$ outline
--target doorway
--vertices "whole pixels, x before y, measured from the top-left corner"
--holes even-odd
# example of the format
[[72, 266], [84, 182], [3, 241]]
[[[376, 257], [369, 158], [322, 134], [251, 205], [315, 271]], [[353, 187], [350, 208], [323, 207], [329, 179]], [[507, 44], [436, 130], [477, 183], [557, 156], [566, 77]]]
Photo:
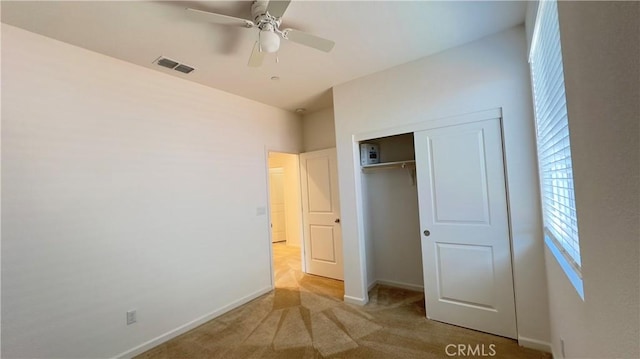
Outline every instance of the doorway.
[[268, 178], [269, 200], [270, 235], [272, 244], [274, 287], [292, 287], [294, 283], [291, 273], [303, 273], [303, 268], [301, 251], [302, 239], [302, 216], [300, 182], [299, 156], [295, 154], [271, 151], [268, 154]]
[[328, 286], [343, 293], [343, 265], [339, 197], [337, 181], [337, 156], [335, 147], [329, 149], [303, 153], [299, 155], [272, 151], [268, 152], [268, 175], [270, 234], [272, 250], [272, 262], [274, 287], [297, 287], [301, 280], [312, 280], [309, 275], [327, 278]]
[[270, 223], [272, 243], [286, 242], [287, 238], [286, 227], [286, 212], [285, 193], [284, 172], [284, 168], [280, 167], [276, 167], [272, 168], [269, 168], [269, 180], [270, 202], [270, 207], [271, 223]]

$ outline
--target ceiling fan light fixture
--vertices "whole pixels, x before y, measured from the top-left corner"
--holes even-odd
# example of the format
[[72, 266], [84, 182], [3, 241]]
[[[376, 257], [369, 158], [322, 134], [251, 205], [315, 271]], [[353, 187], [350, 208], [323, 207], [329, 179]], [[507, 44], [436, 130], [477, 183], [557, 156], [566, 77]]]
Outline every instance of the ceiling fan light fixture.
[[252, 51], [247, 64], [250, 67], [260, 67], [267, 53], [276, 53], [276, 64], [279, 60], [277, 53], [282, 38], [291, 42], [306, 46], [329, 53], [335, 45], [335, 42], [299, 30], [288, 28], [281, 30], [282, 17], [287, 9], [292, 0], [254, 0], [251, 6], [251, 12], [252, 20], [244, 19], [211, 12], [187, 8], [187, 11], [193, 16], [205, 21], [230, 26], [258, 29], [258, 41], [254, 42]]
[[273, 31], [265, 30], [261, 30], [260, 33], [260, 38], [259, 38], [261, 50], [264, 52], [271, 53], [275, 52], [279, 49], [280, 43], [280, 36]]

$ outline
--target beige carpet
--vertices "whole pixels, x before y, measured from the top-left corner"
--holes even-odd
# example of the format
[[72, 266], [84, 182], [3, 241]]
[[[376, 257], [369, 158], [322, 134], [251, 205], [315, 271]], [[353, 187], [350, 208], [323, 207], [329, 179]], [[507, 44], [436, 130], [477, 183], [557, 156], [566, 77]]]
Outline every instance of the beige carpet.
[[[552, 358], [549, 354], [519, 347], [515, 341], [425, 319], [424, 298], [422, 293], [381, 286], [375, 287], [370, 293], [370, 303], [363, 307], [342, 303], [343, 283], [339, 281], [303, 274], [300, 269], [301, 262], [299, 249], [281, 244], [274, 244], [274, 259], [276, 286], [274, 291], [142, 354], [138, 358], [360, 358], [448, 358], [447, 352], [456, 354], [458, 344], [480, 351], [462, 357], [480, 357], [515, 358]], [[464, 354], [470, 354], [466, 348]]]

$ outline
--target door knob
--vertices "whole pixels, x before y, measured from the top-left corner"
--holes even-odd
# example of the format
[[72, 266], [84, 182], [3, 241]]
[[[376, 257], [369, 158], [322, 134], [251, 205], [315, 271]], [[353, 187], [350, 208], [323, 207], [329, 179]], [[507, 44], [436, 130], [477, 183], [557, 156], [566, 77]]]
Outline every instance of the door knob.
[[424, 230], [423, 234], [425, 235], [423, 236], [430, 236], [430, 231], [428, 230]]
[[334, 223], [340, 223], [340, 219], [338, 218], [334, 220]]

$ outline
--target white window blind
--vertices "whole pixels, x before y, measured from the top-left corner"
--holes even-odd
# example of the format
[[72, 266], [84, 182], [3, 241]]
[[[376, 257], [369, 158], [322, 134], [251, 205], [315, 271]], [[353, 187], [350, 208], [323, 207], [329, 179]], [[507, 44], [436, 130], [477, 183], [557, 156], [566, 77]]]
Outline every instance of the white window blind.
[[560, 248], [563, 253], [579, 273], [581, 265], [571, 157], [562, 59], [557, 6], [556, 1], [540, 1], [529, 59], [533, 86], [537, 136], [537, 142], [545, 232]]

